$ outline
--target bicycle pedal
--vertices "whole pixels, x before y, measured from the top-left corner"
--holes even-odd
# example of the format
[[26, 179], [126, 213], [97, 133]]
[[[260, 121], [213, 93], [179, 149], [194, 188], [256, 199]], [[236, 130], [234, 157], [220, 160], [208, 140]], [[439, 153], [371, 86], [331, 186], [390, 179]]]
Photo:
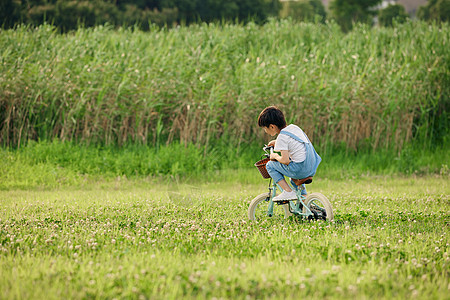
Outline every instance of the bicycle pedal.
[[295, 201], [293, 200], [284, 200], [280, 201], [274, 201], [274, 204], [275, 202], [278, 206], [279, 205], [289, 204], [290, 201]]

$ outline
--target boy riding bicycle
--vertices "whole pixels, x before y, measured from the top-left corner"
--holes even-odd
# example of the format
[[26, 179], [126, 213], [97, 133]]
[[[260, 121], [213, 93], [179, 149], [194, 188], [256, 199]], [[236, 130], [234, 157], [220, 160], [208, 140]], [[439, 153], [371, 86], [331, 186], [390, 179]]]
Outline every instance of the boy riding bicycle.
[[[268, 146], [274, 146], [274, 151], [280, 151], [281, 155], [273, 152], [270, 156], [271, 161], [268, 162], [266, 166], [267, 171], [273, 180], [280, 185], [283, 190], [281, 194], [273, 198], [275, 202], [280, 201], [293, 200], [297, 199], [296, 192], [292, 190], [285, 180], [284, 176], [290, 177], [292, 185], [297, 190], [297, 183], [301, 183], [300, 179], [311, 177], [316, 173], [317, 168], [321, 161], [320, 157], [315, 150], [312, 144], [302, 129], [293, 124], [287, 125], [283, 112], [274, 106], [271, 106], [264, 109], [260, 114], [258, 118], [258, 125], [263, 128], [266, 133], [272, 136], [278, 135], [277, 139], [269, 142]], [[302, 193], [306, 193], [306, 189], [302, 189]]]

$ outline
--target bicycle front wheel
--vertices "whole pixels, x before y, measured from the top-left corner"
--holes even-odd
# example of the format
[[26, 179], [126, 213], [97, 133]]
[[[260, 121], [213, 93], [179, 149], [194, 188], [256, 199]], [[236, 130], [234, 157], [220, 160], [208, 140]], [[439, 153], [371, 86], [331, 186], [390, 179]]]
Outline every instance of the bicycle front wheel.
[[[281, 205], [274, 204], [270, 201], [269, 197], [269, 193], [263, 193], [254, 198], [251, 202], [248, 211], [248, 216], [250, 220], [255, 221], [260, 221], [265, 220], [269, 218], [277, 219], [278, 218], [280, 219], [289, 217], [292, 214], [289, 212], [289, 208], [287, 204]], [[269, 215], [269, 205], [273, 204], [273, 211]]]

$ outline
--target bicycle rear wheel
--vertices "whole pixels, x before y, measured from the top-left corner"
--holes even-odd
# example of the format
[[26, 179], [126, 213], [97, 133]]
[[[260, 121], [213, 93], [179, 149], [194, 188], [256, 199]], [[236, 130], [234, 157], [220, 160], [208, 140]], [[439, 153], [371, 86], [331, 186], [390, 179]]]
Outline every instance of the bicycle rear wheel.
[[[306, 206], [310, 209], [313, 214], [313, 219], [319, 220], [332, 221], [334, 218], [334, 216], [331, 204], [327, 198], [322, 193], [315, 193], [309, 194], [306, 198], [304, 202]], [[307, 212], [306, 208], [303, 208], [303, 213]]]
[[289, 217], [291, 214], [287, 204], [283, 205], [279, 205], [275, 204], [273, 206], [273, 211], [272, 215], [268, 215], [269, 204], [272, 202], [269, 199], [269, 193], [264, 193], [255, 197], [251, 202], [248, 211], [248, 216], [250, 220], [256, 221], [260, 221], [265, 220], [269, 218], [280, 219]]

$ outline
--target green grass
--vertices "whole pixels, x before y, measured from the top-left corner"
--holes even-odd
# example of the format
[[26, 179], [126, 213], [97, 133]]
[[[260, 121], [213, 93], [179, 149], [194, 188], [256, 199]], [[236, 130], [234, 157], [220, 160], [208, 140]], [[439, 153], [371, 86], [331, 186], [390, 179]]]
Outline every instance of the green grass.
[[255, 171], [245, 174], [249, 182], [244, 184], [237, 179], [195, 184], [192, 202], [182, 203], [170, 197], [168, 191], [176, 188], [181, 193], [192, 191], [192, 185], [177, 185], [173, 181], [135, 180], [112, 180], [87, 184], [83, 188], [67, 187], [50, 190], [37, 189], [0, 191], [1, 206], [0, 211], [0, 297], [9, 299], [112, 298], [146, 299], [205, 298], [289, 298], [296, 299], [304, 297], [335, 299], [353, 298], [402, 299], [413, 297], [420, 299], [447, 299], [449, 286], [449, 193], [448, 177], [437, 176], [417, 177], [363, 177], [345, 180], [319, 179], [309, 186], [309, 190], [327, 195], [335, 208], [335, 223], [305, 222], [288, 219], [269, 220], [255, 224], [247, 220], [247, 208], [252, 198], [266, 190], [266, 184]]
[[[121, 148], [110, 146], [83, 145], [67, 142], [56, 141], [50, 142], [31, 143], [19, 149], [0, 149], [0, 190], [44, 188], [48, 189], [67, 186], [83, 187], [93, 182], [119, 178], [150, 179], [164, 180], [168, 178], [175, 178], [185, 183], [202, 182], [213, 182], [217, 180], [234, 180], [237, 169], [239, 179], [244, 182], [251, 180], [249, 175], [257, 169], [252, 165], [260, 159], [263, 152], [260, 145], [241, 146], [239, 150], [229, 145], [218, 145], [207, 149], [193, 145], [185, 146], [175, 143], [157, 148], [140, 145], [129, 145]], [[447, 176], [449, 174], [450, 158], [449, 146], [444, 145], [430, 150], [408, 147], [400, 152], [389, 150], [348, 152], [344, 149], [330, 149], [318, 153], [324, 158], [316, 174], [316, 178], [341, 179], [375, 175], [391, 176], [400, 174], [419, 175], [435, 174]]]

